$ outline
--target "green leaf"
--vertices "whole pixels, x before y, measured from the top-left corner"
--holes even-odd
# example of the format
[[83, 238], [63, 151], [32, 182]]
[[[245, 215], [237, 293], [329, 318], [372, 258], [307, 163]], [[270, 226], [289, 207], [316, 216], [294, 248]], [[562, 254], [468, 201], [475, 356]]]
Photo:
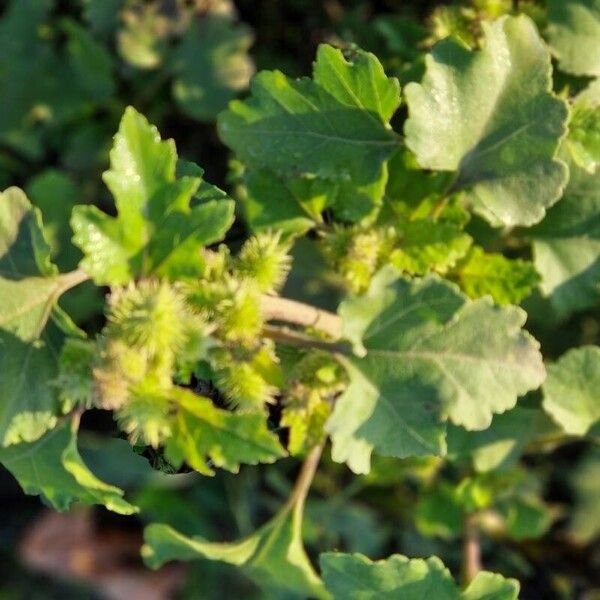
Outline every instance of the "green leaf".
[[428, 219], [410, 221], [398, 221], [395, 228], [397, 234], [399, 247], [390, 253], [389, 263], [402, 271], [411, 274], [423, 275], [431, 271], [445, 273], [459, 261], [468, 251], [473, 239], [458, 227], [452, 224], [432, 221]]
[[18, 481], [25, 493], [39, 495], [54, 508], [61, 511], [67, 510], [72, 502], [80, 502], [86, 504], [99, 504], [115, 512], [128, 515], [137, 512], [137, 508], [131, 505], [122, 498], [123, 493], [120, 489], [105, 483], [96, 478], [83, 462], [77, 450], [76, 431], [72, 429], [70, 423], [66, 422], [34, 442], [18, 444], [7, 448], [0, 449], [0, 460]]
[[319, 46], [313, 72], [314, 81], [321, 87], [344, 105], [351, 106], [376, 114], [382, 122], [389, 123], [400, 103], [400, 93], [398, 81], [394, 78], [387, 78], [379, 60], [372, 54], [356, 49], [350, 52], [347, 60], [339, 49], [324, 44]]
[[220, 561], [237, 566], [260, 587], [266, 591], [269, 598], [285, 600], [312, 598], [324, 599], [329, 598], [312, 566], [303, 546], [301, 532], [303, 500], [287, 505], [269, 521], [250, 536], [230, 543], [217, 543], [209, 542], [198, 536], [186, 537], [166, 524], [151, 524], [144, 530], [145, 544], [142, 549], [142, 554], [147, 565], [155, 569], [172, 560], [191, 560], [203, 558]]
[[463, 529], [464, 513], [455, 489], [449, 485], [443, 483], [428, 490], [423, 490], [415, 507], [414, 516], [415, 526], [420, 533], [428, 537], [439, 537], [448, 540], [458, 537]]
[[572, 107], [568, 136], [563, 143], [576, 165], [591, 174], [595, 173], [600, 161], [600, 97], [591, 102], [585, 92], [576, 99]]
[[201, 397], [182, 388], [175, 388], [173, 392], [178, 408], [172, 436], [167, 443], [166, 449], [169, 459], [177, 465], [181, 464], [185, 459], [192, 468], [208, 476], [214, 473], [206, 459], [210, 458], [214, 466], [221, 467], [233, 472], [238, 472], [240, 463], [248, 464], [271, 463], [286, 455], [275, 435], [267, 430], [265, 414], [261, 413], [235, 413], [215, 407], [209, 399]]
[[495, 415], [489, 428], [482, 431], [468, 431], [461, 427], [453, 426], [448, 427], [448, 454], [460, 456], [471, 454], [475, 469], [479, 472], [485, 472], [510, 468], [517, 463], [526, 444], [540, 434], [556, 431], [545, 414], [539, 407], [518, 406], [500, 415]]
[[593, 541], [600, 533], [600, 448], [596, 447], [586, 453], [570, 479], [575, 497], [575, 503], [569, 526], [569, 531], [576, 541], [584, 544]]
[[83, 0], [83, 15], [85, 20], [93, 31], [104, 36], [112, 35], [117, 28], [119, 17], [119, 12], [125, 0]]
[[407, 148], [401, 148], [388, 162], [389, 176], [385, 192], [385, 204], [391, 208], [394, 214], [399, 214], [411, 218], [425, 218], [429, 216], [435, 205], [452, 183], [452, 174], [441, 172], [434, 172], [424, 171], [420, 168], [414, 155]]
[[487, 298], [471, 302], [459, 292], [455, 286], [434, 276], [412, 281], [400, 278], [394, 269], [385, 268], [374, 279], [366, 295], [341, 302], [339, 311], [343, 321], [345, 336], [354, 343], [357, 352], [365, 356], [342, 358], [352, 380], [347, 391], [337, 402], [327, 428], [332, 437], [334, 461], [347, 461], [354, 472], [367, 472], [372, 449], [381, 454], [403, 457], [414, 455], [441, 454], [445, 452], [445, 418], [470, 430], [483, 430], [490, 426], [493, 414], [503, 412], [515, 405], [518, 396], [541, 385], [545, 374], [537, 342], [521, 329], [526, 314], [518, 308], [493, 306]]
[[518, 596], [520, 587], [517, 581], [513, 579], [506, 579], [500, 575], [484, 571], [477, 574], [475, 578], [461, 596], [461, 600], [518, 600]]
[[500, 254], [486, 253], [480, 247], [474, 247], [452, 275], [465, 293], [472, 298], [479, 298], [489, 294], [497, 304], [518, 304], [525, 298], [531, 294], [539, 282], [540, 278], [533, 264], [524, 260], [506, 258]]
[[247, 88], [250, 78], [254, 71], [254, 65], [247, 52], [253, 41], [253, 36], [249, 28], [242, 24], [236, 24], [229, 15], [209, 14], [192, 21], [174, 55], [175, 71], [175, 79], [173, 83], [173, 95], [183, 111], [190, 116], [202, 121], [212, 121], [217, 115], [237, 93]]
[[3, 109], [0, 115], [0, 138], [3, 144], [15, 150], [29, 160], [43, 158], [45, 143], [50, 142], [60, 147], [62, 140], [56, 139], [56, 130], [77, 121], [105, 103], [114, 86], [109, 55], [105, 48], [97, 44], [88, 33], [69, 22], [63, 23], [67, 36], [66, 44], [56, 44], [63, 35], [49, 18], [54, 4], [48, 0], [13, 0], [4, 3], [0, 27], [0, 54], [2, 61], [0, 84], [3, 90]]
[[78, 84], [86, 95], [98, 102], [104, 102], [111, 99], [115, 91], [115, 83], [113, 75], [114, 64], [112, 56], [104, 45], [98, 43], [90, 33], [74, 21], [67, 19], [63, 22], [63, 27], [67, 35], [67, 42], [66, 49], [74, 75]]
[[76, 272], [59, 275], [56, 268], [50, 261], [50, 249], [44, 238], [39, 210], [32, 207], [23, 192], [17, 188], [10, 188], [0, 195], [0, 310], [0, 446], [35, 440], [55, 424], [59, 409], [55, 391], [49, 384], [56, 374], [59, 341], [46, 326], [61, 294], [84, 279], [82, 273]]
[[438, 600], [517, 600], [519, 589], [518, 582], [487, 572], [480, 572], [463, 593], [455, 583], [449, 571], [437, 557], [411, 560], [401, 555], [393, 555], [384, 560], [374, 562], [360, 554], [325, 553], [320, 555], [320, 562], [326, 587], [332, 593], [334, 600], [381, 600], [385, 599], [420, 600], [427, 598]]
[[533, 240], [534, 263], [542, 278], [540, 286], [543, 295], [549, 298], [550, 302], [558, 317], [564, 318], [574, 311], [581, 310], [597, 305], [600, 295], [600, 170], [592, 175], [571, 164], [571, 177], [565, 195], [558, 204], [549, 211], [545, 219], [528, 233]]
[[323, 44], [318, 51], [312, 79], [290, 80], [277, 71], [261, 73], [255, 77], [252, 85], [253, 97], [244, 103], [234, 102], [219, 120], [221, 133], [225, 141], [235, 149], [239, 156], [251, 164], [261, 163], [282, 174], [302, 172], [337, 179], [348, 177], [359, 182], [372, 182], [379, 174], [383, 163], [395, 149], [397, 142], [387, 122], [400, 103], [399, 86], [396, 80], [387, 78], [379, 62], [372, 54], [358, 51], [351, 62], [347, 62], [340, 51]]
[[453, 190], [465, 189], [467, 202], [493, 225], [531, 225], [541, 220], [547, 208], [559, 200], [567, 179], [567, 166], [554, 158], [561, 138], [564, 134], [568, 112], [565, 104], [551, 93], [551, 68], [549, 55], [532, 22], [526, 16], [501, 18], [491, 24], [483, 23], [486, 43], [481, 51], [471, 51], [451, 40], [439, 43], [427, 59], [427, 71], [422, 84], [410, 83], [405, 90], [410, 116], [405, 125], [407, 144], [423, 168], [456, 172]]
[[[85, 254], [80, 266], [100, 285], [122, 285], [141, 275], [157, 274], [172, 279], [199, 275], [203, 265], [199, 249], [221, 239], [233, 221], [233, 202], [215, 188], [204, 183], [200, 177], [184, 175], [176, 178], [177, 156], [173, 140], [162, 141], [158, 131], [130, 106], [125, 112], [111, 152], [111, 169], [104, 173], [104, 180], [114, 196], [118, 216], [112, 218], [93, 206], [76, 206], [70, 223], [75, 233], [73, 241]], [[191, 206], [192, 200], [198, 193], [201, 197]]]
[[544, 399], [543, 404], [544, 408], [552, 417], [567, 433], [577, 435], [585, 435], [593, 424], [600, 420], [600, 348], [596, 346], [584, 346], [584, 347], [572, 349], [565, 354], [555, 363], [547, 367], [548, 376], [543, 386]]
[[294, 182], [289, 182], [266, 169], [251, 171], [246, 176], [246, 191], [243, 202], [246, 219], [253, 231], [257, 232], [271, 229], [293, 234], [300, 234], [304, 233], [313, 227], [315, 222], [321, 220], [320, 214], [327, 204], [327, 196], [319, 188], [320, 180], [305, 180], [301, 179]]
[[600, 76], [600, 0], [547, 0], [549, 24], [547, 32], [550, 46], [559, 63], [560, 69], [575, 75], [586, 76]]
[[508, 535], [515, 540], [522, 540], [539, 538], [544, 535], [551, 525], [552, 519], [549, 509], [539, 498], [533, 497], [517, 497], [509, 501], [503, 508], [506, 519], [506, 527]]
[[169, 42], [179, 28], [183, 26], [181, 10], [176, 6], [171, 12], [163, 11], [159, 4], [136, 1], [125, 3], [119, 13], [119, 20], [122, 25], [117, 34], [117, 47], [120, 55], [129, 64], [139, 69], [152, 69], [160, 67], [167, 55]]
[[79, 190], [71, 178], [55, 169], [47, 169], [29, 180], [25, 190], [33, 205], [38, 207], [41, 211], [44, 223], [44, 233], [50, 245], [53, 260], [60, 268], [71, 269], [75, 267], [80, 256], [79, 251], [71, 245], [70, 239], [72, 234], [69, 223], [72, 208], [79, 199]]
[[[252, 95], [248, 100], [231, 102], [228, 110], [221, 114], [218, 121], [221, 138], [244, 161], [252, 168], [268, 168], [277, 175], [294, 179], [303, 174], [331, 180], [357, 197], [347, 202], [358, 204], [360, 214], [365, 214], [364, 202], [372, 208], [381, 200], [387, 176], [384, 164], [398, 146], [397, 136], [391, 131], [388, 120], [400, 103], [398, 82], [386, 77], [380, 64], [373, 55], [357, 50], [348, 62], [338, 50], [322, 44], [319, 48], [312, 79], [291, 80], [278, 71], [264, 71], [254, 77], [251, 87]], [[332, 199], [340, 191], [335, 185], [331, 193]]]

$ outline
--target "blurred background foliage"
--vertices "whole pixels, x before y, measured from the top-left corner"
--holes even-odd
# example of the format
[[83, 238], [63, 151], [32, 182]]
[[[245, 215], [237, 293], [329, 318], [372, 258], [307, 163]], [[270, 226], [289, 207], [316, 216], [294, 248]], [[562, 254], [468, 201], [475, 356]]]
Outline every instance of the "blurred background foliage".
[[[15, 0], [3, 2], [0, 17], [0, 186], [19, 185], [42, 211], [56, 262], [62, 270], [74, 268], [80, 257], [70, 240], [69, 216], [73, 204], [87, 202], [112, 210], [100, 176], [108, 162], [108, 148], [125, 106], [132, 104], [158, 126], [164, 137], [175, 137], [181, 156], [203, 165], [209, 181], [243, 196], [239, 170], [216, 135], [215, 118], [233, 97], [245, 94], [254, 71], [275, 68], [295, 77], [307, 74], [319, 43], [327, 42], [346, 47], [355, 44], [374, 53], [402, 84], [421, 79], [424, 53], [438, 40], [452, 34], [473, 48], [479, 44], [482, 20], [517, 10], [528, 13], [544, 32], [547, 18], [544, 4], [526, 0], [473, 0], [460, 3], [419, 0], [342, 1], [333, 0], [171, 0]], [[312, 552], [333, 548], [379, 558], [397, 551], [412, 557], [438, 554], [450, 568], [458, 569], [462, 514], [477, 509], [484, 514], [483, 560], [486, 568], [522, 580], [524, 599], [600, 599], [600, 451], [584, 441], [557, 445], [527, 407], [540, 405], [534, 396], [498, 423], [490, 440], [483, 435], [477, 460], [501, 465], [497, 472], [466, 475], [460, 461], [377, 459], [369, 476], [354, 477], [346, 468], [325, 460], [316, 478], [307, 508], [305, 539]], [[124, 520], [99, 509], [72, 518], [86, 518], [88, 542], [108, 539], [138, 547], [143, 520], [169, 523], [182, 532], [225, 541], [251, 532], [279, 506], [287, 494], [298, 462], [286, 459], [275, 466], [244, 468], [238, 476], [220, 472], [213, 479], [185, 473], [167, 478], [161, 471], [161, 456], [130, 457], [122, 440], [98, 443], [98, 434], [113, 433], [114, 425], [101, 412], [86, 414], [81, 452], [99, 476], [131, 491], [143, 518]], [[110, 589], [94, 569], [72, 565], [57, 579], [35, 560], [31, 531], [45, 514], [37, 498], [24, 497], [11, 477], [4, 471], [0, 475], [0, 599], [94, 598]], [[551, 359], [574, 345], [600, 342], [600, 313], [594, 307], [558, 317], [539, 294], [526, 301], [535, 318], [529, 326]], [[216, 563], [197, 562], [175, 577], [166, 597], [216, 599], [262, 597], [236, 570]], [[329, 308], [334, 307], [340, 290], [309, 238], [296, 245], [296, 267], [284, 293]], [[66, 295], [69, 312], [90, 331], [103, 326], [97, 317], [104, 298], [90, 284]], [[470, 232], [479, 243], [509, 256], [529, 258], [529, 251], [475, 219]], [[135, 550], [104, 569], [138, 580], [148, 577]], [[589, 80], [559, 73], [555, 79], [556, 91], [579, 91]], [[242, 220], [232, 230], [227, 242], [235, 246], [245, 233]], [[514, 437], [522, 430], [523, 444], [502, 438], [502, 428]], [[41, 550], [68, 561], [52, 543]], [[542, 433], [535, 443], [529, 442], [533, 430]], [[460, 457], [460, 433], [453, 446]]]

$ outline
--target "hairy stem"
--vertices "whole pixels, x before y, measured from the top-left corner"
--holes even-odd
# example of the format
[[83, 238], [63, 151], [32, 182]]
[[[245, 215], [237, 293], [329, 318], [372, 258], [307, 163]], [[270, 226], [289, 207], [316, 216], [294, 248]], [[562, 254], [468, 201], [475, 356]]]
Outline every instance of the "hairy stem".
[[479, 531], [476, 514], [469, 514], [465, 516], [463, 531], [462, 560], [462, 577], [464, 585], [467, 586], [476, 576], [482, 569]]
[[264, 316], [267, 321], [280, 321], [302, 326], [307, 327], [312, 327], [329, 335], [334, 340], [340, 340], [342, 333], [342, 323], [340, 317], [333, 313], [297, 301], [279, 297], [264, 295], [261, 299], [261, 304]]

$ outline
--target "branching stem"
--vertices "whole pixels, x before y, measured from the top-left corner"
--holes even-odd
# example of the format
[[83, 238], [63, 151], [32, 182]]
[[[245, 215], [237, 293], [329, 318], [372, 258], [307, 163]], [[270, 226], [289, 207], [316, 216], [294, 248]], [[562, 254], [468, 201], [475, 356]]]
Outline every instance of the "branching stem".
[[312, 327], [329, 335], [332, 339], [336, 341], [340, 339], [342, 334], [342, 322], [338, 315], [322, 309], [290, 299], [273, 296], [264, 295], [261, 300], [261, 304], [264, 316], [267, 321], [280, 321], [306, 327]]
[[70, 289], [86, 281], [90, 278], [88, 274], [81, 269], [77, 269], [60, 275], [60, 292], [61, 294]]

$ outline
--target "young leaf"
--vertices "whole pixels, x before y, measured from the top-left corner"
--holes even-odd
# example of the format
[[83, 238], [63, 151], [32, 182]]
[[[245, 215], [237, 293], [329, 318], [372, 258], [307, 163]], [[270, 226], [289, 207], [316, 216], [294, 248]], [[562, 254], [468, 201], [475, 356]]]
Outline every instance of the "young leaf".
[[518, 304], [532, 292], [539, 282], [540, 278], [533, 264], [527, 261], [516, 259], [509, 259], [499, 254], [485, 253], [480, 247], [474, 247], [460, 264], [452, 275], [465, 293], [472, 298], [479, 298], [489, 294], [497, 304]]
[[184, 176], [176, 178], [177, 156], [173, 140], [162, 141], [156, 128], [132, 108], [128, 107], [122, 119], [111, 153], [111, 169], [104, 174], [104, 180], [114, 196], [118, 217], [110, 217], [93, 206], [78, 206], [74, 208], [71, 224], [75, 234], [73, 239], [86, 255], [80, 265], [100, 285], [122, 285], [143, 274], [157, 274], [171, 279], [198, 275], [203, 269], [199, 249], [222, 238], [233, 221], [233, 202], [227, 199], [217, 199], [189, 205], [196, 193], [206, 194], [201, 177]]
[[592, 175], [575, 166], [570, 165], [571, 176], [565, 195], [558, 204], [549, 211], [545, 219], [540, 224], [530, 231], [530, 236], [533, 240], [534, 263], [542, 278], [540, 286], [542, 293], [549, 298], [551, 304], [559, 318], [564, 318], [574, 311], [597, 305], [600, 295], [600, 170]]
[[549, 19], [548, 33], [549, 43], [554, 54], [557, 58], [561, 69], [574, 75], [587, 76], [600, 76], [600, 0], [547, 0], [548, 15]]
[[514, 407], [518, 396], [541, 385], [545, 374], [537, 342], [521, 329], [525, 315], [519, 308], [494, 306], [486, 299], [470, 302], [451, 284], [432, 276], [412, 281], [399, 278], [395, 269], [383, 269], [373, 280], [366, 295], [344, 301], [339, 308], [347, 337], [363, 357], [344, 358], [351, 380], [348, 390], [337, 402], [327, 428], [332, 436], [334, 461], [347, 461], [356, 472], [367, 472], [372, 449], [385, 455], [402, 456], [443, 453], [445, 449], [443, 422], [446, 418], [471, 430], [488, 428], [493, 415]]
[[55, 510], [66, 511], [72, 502], [81, 502], [87, 504], [99, 504], [115, 512], [127, 515], [137, 512], [137, 508], [124, 500], [122, 490], [98, 480], [83, 462], [77, 449], [76, 434], [69, 422], [65, 422], [38, 440], [30, 443], [24, 443], [0, 449], [0, 461], [15, 477], [26, 494], [40, 494]]
[[544, 398], [543, 407], [567, 433], [577, 435], [585, 435], [591, 426], [600, 419], [600, 348], [596, 346], [584, 346], [584, 347], [572, 349], [565, 354], [555, 363], [547, 367], [548, 376], [543, 386]]
[[565, 147], [576, 165], [591, 174], [595, 173], [600, 161], [600, 97], [592, 101], [588, 100], [585, 93], [575, 100], [572, 109], [568, 135], [564, 142]]
[[59, 340], [50, 335], [46, 325], [62, 293], [85, 279], [85, 275], [77, 271], [60, 275], [50, 260], [50, 249], [43, 236], [40, 213], [33, 208], [20, 188], [8, 188], [0, 197], [0, 296], [2, 303], [0, 310], [0, 446], [35, 440], [54, 424], [59, 408], [55, 391], [48, 383], [56, 374], [58, 352], [56, 346]]
[[559, 199], [567, 179], [567, 166], [554, 158], [565, 129], [568, 112], [565, 103], [552, 95], [550, 57], [532, 22], [526, 16], [501, 18], [490, 25], [484, 23], [485, 45], [481, 51], [470, 51], [452, 40], [440, 42], [427, 59], [427, 71], [422, 84], [410, 83], [405, 90], [410, 116], [405, 125], [407, 144], [423, 168], [457, 172], [452, 190], [465, 189], [467, 202], [494, 226], [531, 225], [541, 220], [547, 208]]
[[439, 273], [445, 273], [467, 254], [472, 241], [471, 237], [463, 232], [460, 228], [452, 224], [437, 222], [426, 219], [418, 220], [397, 222], [395, 230], [398, 236], [398, 243], [399, 247], [390, 253], [389, 262], [400, 270], [410, 274], [423, 275], [433, 270]]
[[327, 590], [331, 592], [334, 600], [378, 600], [383, 598], [409, 600], [420, 600], [426, 598], [438, 600], [517, 600], [520, 585], [515, 581], [487, 572], [480, 572], [465, 591], [461, 591], [439, 558], [433, 557], [426, 559], [409, 559], [400, 555], [392, 555], [388, 559], [374, 562], [360, 554], [325, 553], [319, 557], [324, 580]]
[[209, 466], [208, 457], [215, 466], [237, 473], [240, 463], [250, 464], [271, 463], [285, 455], [275, 435], [267, 431], [264, 413], [235, 413], [215, 407], [209, 399], [203, 398], [181, 388], [174, 388], [173, 393], [178, 406], [172, 436], [167, 442], [166, 450], [170, 460], [176, 464], [180, 464], [185, 460], [196, 470], [206, 475], [213, 475], [213, 471]]
[[301, 530], [303, 502], [298, 502], [286, 506], [268, 522], [250, 536], [230, 543], [213, 543], [196, 536], [188, 538], [165, 524], [151, 524], [144, 530], [145, 544], [142, 549], [142, 554], [147, 565], [154, 569], [171, 560], [190, 560], [202, 558], [221, 561], [237, 566], [260, 587], [266, 591], [269, 598], [285, 600], [302, 600], [308, 597], [323, 599], [329, 598], [312, 566], [302, 543]]

